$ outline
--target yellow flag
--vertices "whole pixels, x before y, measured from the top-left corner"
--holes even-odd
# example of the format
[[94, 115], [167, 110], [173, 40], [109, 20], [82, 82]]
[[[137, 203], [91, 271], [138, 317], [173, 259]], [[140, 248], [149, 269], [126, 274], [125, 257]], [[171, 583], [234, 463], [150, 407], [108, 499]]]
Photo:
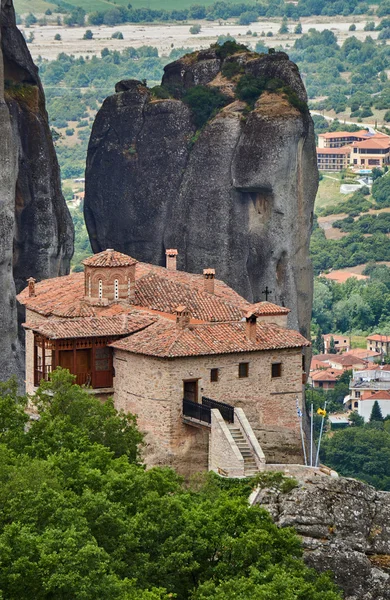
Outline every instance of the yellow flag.
[[326, 411], [320, 408], [317, 409], [317, 414], [321, 416], [325, 417], [327, 413], [326, 412]]

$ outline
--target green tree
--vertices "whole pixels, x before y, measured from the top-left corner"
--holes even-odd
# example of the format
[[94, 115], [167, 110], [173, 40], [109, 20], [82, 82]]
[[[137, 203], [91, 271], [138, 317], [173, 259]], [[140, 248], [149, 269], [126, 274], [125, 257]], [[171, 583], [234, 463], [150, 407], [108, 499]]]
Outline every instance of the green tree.
[[[188, 485], [169, 468], [154, 468], [147, 471], [138, 462], [138, 444], [141, 438], [132, 417], [115, 412], [111, 402], [103, 405], [82, 388], [73, 384], [74, 378], [65, 370], [57, 369], [49, 382], [42, 382], [34, 401], [41, 417], [26, 429], [23, 408], [26, 398], [19, 401], [14, 382], [0, 386], [0, 533], [0, 593], [9, 600], [48, 600], [55, 598], [78, 600], [158, 600], [198, 598], [230, 598], [230, 591], [237, 590], [236, 598], [272, 598], [288, 589], [291, 598], [308, 598], [326, 600], [342, 600], [328, 575], [318, 575], [303, 565], [301, 542], [291, 529], [276, 527], [268, 513], [259, 506], [249, 506], [247, 499], [252, 485], [246, 481], [224, 480], [213, 474], [204, 474]], [[253, 481], [253, 485], [271, 485], [283, 491], [287, 482], [281, 474], [271, 474]]]
[[331, 336], [329, 346], [329, 353], [332, 354], [336, 354], [337, 352], [336, 348], [335, 347], [335, 342], [333, 336]]
[[83, 39], [86, 40], [92, 40], [93, 38], [93, 32], [89, 29], [87, 30], [86, 30], [83, 36]]
[[349, 414], [348, 419], [352, 427], [360, 427], [364, 426], [364, 418], [357, 413], [359, 412], [354, 411]]
[[294, 30], [294, 33], [297, 34], [302, 34], [302, 26], [301, 22], [298, 22]]
[[54, 40], [57, 41], [61, 41], [61, 35], [57, 33], [56, 35], [55, 33]]
[[333, 433], [332, 437], [327, 437], [323, 440], [321, 458], [324, 463], [333, 468], [341, 475], [360, 479], [380, 489], [390, 491], [390, 433], [381, 429], [373, 428], [371, 423], [363, 427], [353, 427]]
[[286, 17], [284, 17], [282, 21], [281, 25], [278, 32], [280, 34], [285, 34], [289, 32], [288, 26], [288, 22]]
[[37, 19], [35, 15], [34, 14], [30, 12], [26, 17], [25, 20], [25, 25], [27, 28], [31, 26], [32, 25], [37, 23]]
[[369, 421], [372, 422], [383, 422], [383, 418], [380, 406], [377, 400], [376, 399], [373, 405]]
[[190, 107], [193, 114], [194, 122], [198, 129], [205, 125], [206, 122], [222, 107], [227, 104], [227, 98], [220, 91], [215, 88], [211, 88], [199, 85], [189, 89], [183, 97], [183, 101]]
[[201, 31], [201, 25], [199, 24], [194, 24], [194, 25], [190, 27], [189, 32], [194, 35], [197, 34], [199, 34]]

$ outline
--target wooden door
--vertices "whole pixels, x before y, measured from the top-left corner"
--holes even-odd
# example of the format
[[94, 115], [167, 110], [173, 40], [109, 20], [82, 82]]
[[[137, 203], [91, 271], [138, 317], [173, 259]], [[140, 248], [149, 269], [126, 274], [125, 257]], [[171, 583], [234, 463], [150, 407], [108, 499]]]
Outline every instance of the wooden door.
[[183, 397], [185, 400], [189, 400], [193, 402], [198, 402], [198, 380], [186, 380], [188, 381], [183, 381]]
[[70, 371], [70, 373], [73, 373], [73, 350], [61, 350], [59, 353], [59, 366]]

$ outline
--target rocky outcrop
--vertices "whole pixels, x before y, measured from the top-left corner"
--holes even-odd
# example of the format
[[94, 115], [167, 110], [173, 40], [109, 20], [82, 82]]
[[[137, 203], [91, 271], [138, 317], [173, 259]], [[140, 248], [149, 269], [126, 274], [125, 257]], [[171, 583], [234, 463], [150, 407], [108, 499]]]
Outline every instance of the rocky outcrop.
[[320, 477], [313, 476], [287, 494], [268, 489], [260, 492], [255, 502], [268, 510], [279, 527], [294, 527], [302, 538], [305, 562], [320, 572], [329, 570], [334, 573], [336, 583], [343, 589], [346, 600], [390, 600], [390, 493], [377, 491], [372, 487], [353, 479]]
[[26, 277], [32, 276], [39, 280], [67, 273], [73, 250], [73, 226], [61, 191], [59, 169], [49, 127], [42, 87], [34, 64], [22, 35], [16, 27], [14, 11], [11, 0], [1, 0], [0, 24], [0, 125], [1, 138], [0, 149], [0, 291], [1, 295], [0, 312], [0, 379], [4, 379], [13, 374], [22, 375], [22, 361], [17, 332], [17, 312], [15, 294], [25, 286]]
[[[179, 268], [198, 273], [205, 267], [215, 267], [218, 276], [251, 301], [264, 300], [265, 285], [272, 291], [271, 299], [292, 309], [289, 324], [307, 335], [311, 309], [312, 273], [308, 250], [314, 200], [318, 182], [313, 124], [306, 106], [306, 94], [297, 68], [284, 53], [261, 55], [249, 52], [239, 52], [223, 58], [219, 50], [212, 49], [188, 55], [166, 67], [162, 85], [171, 95], [162, 100], [138, 81], [122, 81], [116, 87], [116, 94], [106, 99], [95, 120], [88, 150], [86, 178], [85, 216], [93, 250], [97, 252], [112, 247], [147, 262], [164, 264], [166, 248], [173, 247], [179, 250]], [[198, 131], [184, 94], [198, 84], [218, 89], [227, 96], [225, 106]], [[239, 100], [235, 91], [237, 83], [243, 74], [277, 83], [263, 93], [253, 107]], [[225, 69], [228, 63], [235, 63], [235, 68]]]

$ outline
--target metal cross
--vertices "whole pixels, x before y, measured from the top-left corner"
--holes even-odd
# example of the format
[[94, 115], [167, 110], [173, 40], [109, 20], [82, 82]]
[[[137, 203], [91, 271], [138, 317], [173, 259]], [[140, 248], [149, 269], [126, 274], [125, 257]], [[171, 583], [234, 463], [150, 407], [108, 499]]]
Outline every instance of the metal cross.
[[272, 291], [268, 289], [268, 286], [266, 286], [265, 290], [261, 293], [264, 294], [265, 294], [266, 301], [268, 301], [268, 296], [272, 294]]

